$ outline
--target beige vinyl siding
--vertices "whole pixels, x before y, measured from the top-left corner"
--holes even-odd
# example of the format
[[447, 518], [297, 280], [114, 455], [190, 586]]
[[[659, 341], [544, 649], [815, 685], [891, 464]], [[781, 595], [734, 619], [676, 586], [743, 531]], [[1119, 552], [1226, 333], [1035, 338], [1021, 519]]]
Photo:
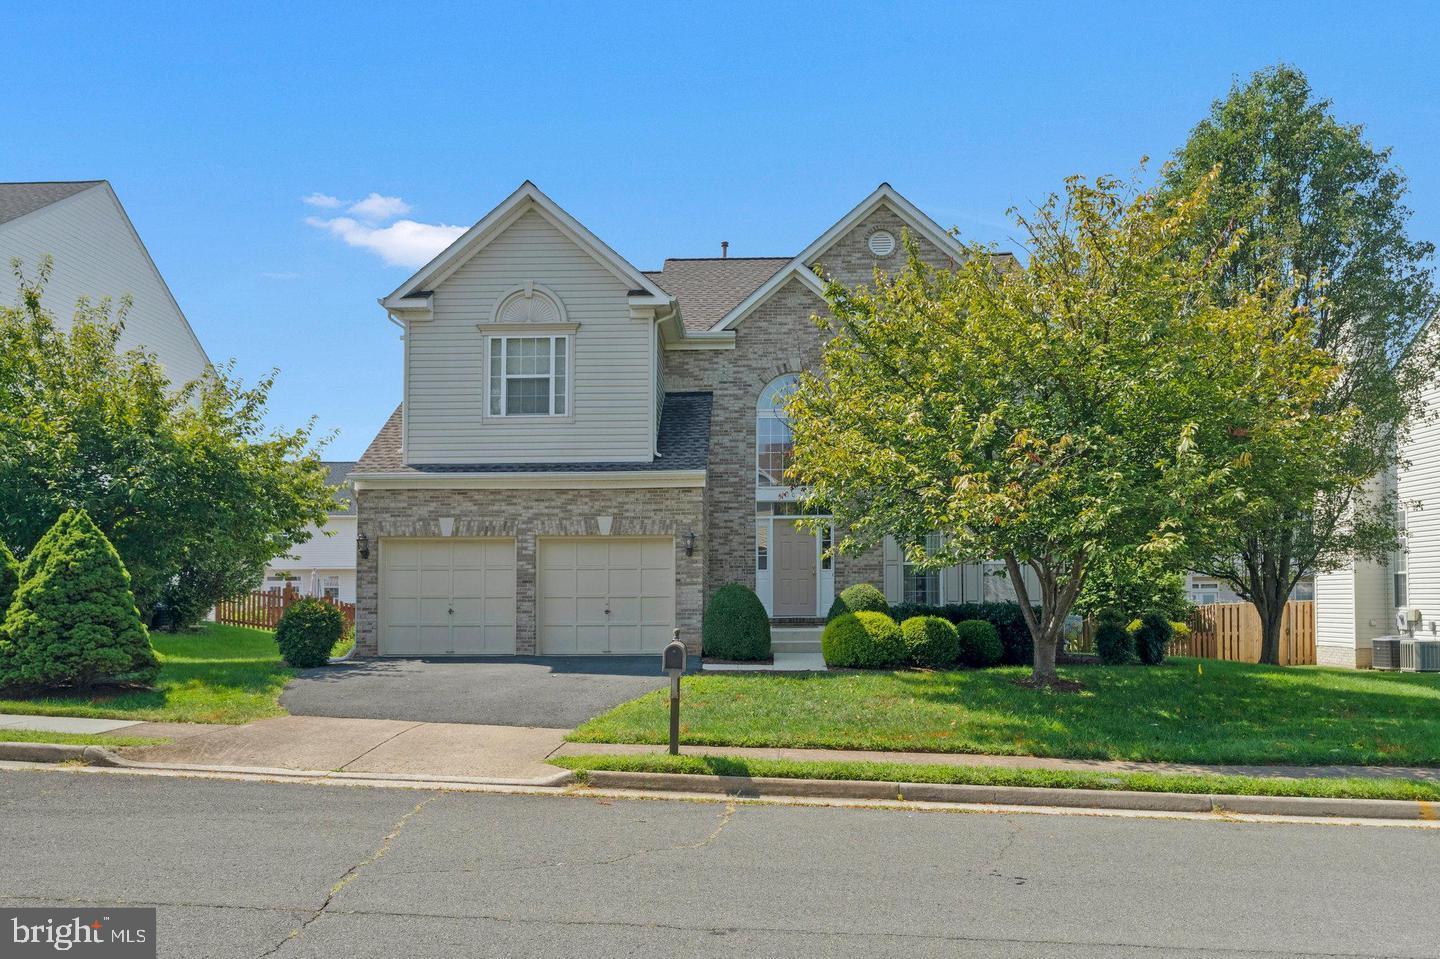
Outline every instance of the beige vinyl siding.
[[[433, 290], [433, 319], [411, 323], [407, 335], [407, 449], [409, 463], [496, 463], [519, 462], [641, 461], [651, 459], [651, 323], [630, 316], [626, 285], [533, 209], [523, 215]], [[486, 418], [484, 334], [476, 325], [491, 321], [501, 296], [530, 281], [553, 292], [562, 303], [566, 322], [580, 326], [570, 342], [571, 413], [561, 418]]]
[[662, 360], [660, 339], [652, 324], [652, 331], [654, 335], [653, 357], [652, 361], [654, 384], [654, 425], [657, 435], [661, 417], [663, 413], [664, 395], [664, 366]]
[[1411, 437], [1402, 452], [1409, 465], [1398, 472], [1397, 491], [1401, 503], [1409, 504], [1406, 517], [1408, 565], [1407, 583], [1408, 587], [1407, 607], [1421, 609], [1423, 620], [1419, 631], [1429, 636], [1433, 623], [1440, 622], [1440, 419], [1434, 418], [1440, 410], [1440, 385], [1430, 385], [1422, 396], [1425, 417], [1412, 424]]
[[345, 568], [354, 569], [356, 562], [356, 517], [346, 515], [331, 517], [323, 528], [310, 526], [311, 538], [304, 543], [291, 548], [285, 556], [276, 557], [269, 565], [273, 569], [292, 569]]
[[[33, 277], [40, 258], [47, 253], [54, 259], [53, 271], [42, 301], [67, 330], [73, 318], [75, 304], [82, 295], [94, 302], [108, 296], [116, 305], [125, 293], [134, 298], [119, 345], [126, 349], [142, 346], [158, 355], [172, 381], [179, 384], [199, 376], [209, 361], [107, 185], [100, 184], [0, 225], [0, 261], [8, 272], [11, 258], [21, 258], [25, 272]], [[6, 303], [14, 299], [13, 281], [7, 284]]]
[[1339, 570], [1317, 574], [1315, 578], [1316, 616], [1316, 641], [1318, 646], [1331, 646], [1353, 649], [1355, 645], [1355, 577], [1353, 567], [1347, 566]]

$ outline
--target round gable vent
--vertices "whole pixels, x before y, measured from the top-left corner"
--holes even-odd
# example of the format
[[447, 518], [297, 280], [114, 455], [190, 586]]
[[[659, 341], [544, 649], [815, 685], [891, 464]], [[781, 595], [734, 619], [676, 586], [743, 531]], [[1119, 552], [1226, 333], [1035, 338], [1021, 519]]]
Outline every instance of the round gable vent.
[[891, 255], [895, 251], [896, 243], [894, 235], [887, 230], [877, 230], [868, 237], [868, 247], [871, 253], [881, 258]]
[[561, 321], [562, 315], [557, 303], [548, 296], [534, 289], [532, 285], [508, 298], [498, 311], [497, 318], [499, 323], [540, 324], [553, 323]]

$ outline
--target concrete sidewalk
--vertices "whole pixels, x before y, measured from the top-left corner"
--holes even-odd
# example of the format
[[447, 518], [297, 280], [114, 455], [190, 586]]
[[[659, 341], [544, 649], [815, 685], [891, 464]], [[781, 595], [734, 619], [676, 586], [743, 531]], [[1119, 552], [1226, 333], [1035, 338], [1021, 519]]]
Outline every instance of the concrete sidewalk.
[[467, 777], [494, 779], [530, 779], [552, 775], [557, 771], [543, 761], [562, 744], [566, 729], [296, 716], [285, 716], [237, 726], [144, 723], [117, 730], [119, 735], [169, 738], [167, 744], [114, 750], [127, 759], [153, 763]]
[[[1323, 766], [1263, 765], [1217, 765], [1049, 758], [1025, 756], [794, 748], [767, 748], [681, 745], [681, 754], [775, 760], [814, 761], [851, 761], [958, 766], [981, 766], [1108, 773], [1143, 773], [1201, 775], [1233, 775], [1287, 778], [1377, 778], [1440, 782], [1440, 768], [1337, 765]], [[587, 755], [637, 755], [666, 753], [666, 746], [644, 744], [567, 743], [553, 753], [553, 757]]]

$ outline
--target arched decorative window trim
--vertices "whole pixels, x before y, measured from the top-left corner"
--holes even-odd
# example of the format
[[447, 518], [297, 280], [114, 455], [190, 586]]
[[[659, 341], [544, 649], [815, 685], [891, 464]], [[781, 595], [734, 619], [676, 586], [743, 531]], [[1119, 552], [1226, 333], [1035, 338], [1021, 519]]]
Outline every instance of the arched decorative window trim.
[[[491, 324], [508, 327], [536, 326], [551, 327], [571, 324], [563, 302], [553, 290], [533, 281], [529, 281], [508, 290], [498, 298], [490, 319], [490, 324], [481, 324], [487, 327]], [[507, 318], [506, 313], [520, 300], [537, 301], [548, 306], [547, 315], [544, 319], [526, 318]]]
[[783, 469], [781, 462], [789, 457], [765, 448], [785, 436], [790, 436], [790, 428], [782, 410], [783, 402], [798, 382], [798, 373], [785, 373], [770, 380], [759, 393], [756, 402], [756, 481], [757, 491], [767, 491], [784, 490], [789, 488], [779, 474]]

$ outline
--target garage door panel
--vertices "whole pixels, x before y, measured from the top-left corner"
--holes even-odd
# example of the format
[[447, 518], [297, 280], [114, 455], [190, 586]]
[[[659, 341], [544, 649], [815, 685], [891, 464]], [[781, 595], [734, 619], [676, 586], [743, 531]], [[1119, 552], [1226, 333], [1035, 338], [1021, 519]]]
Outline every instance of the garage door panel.
[[382, 542], [381, 599], [382, 608], [380, 650], [384, 654], [434, 655], [496, 653], [513, 653], [515, 644], [514, 540], [412, 540], [385, 538]]
[[538, 625], [540, 652], [549, 654], [578, 653], [635, 653], [659, 651], [670, 640], [675, 616], [674, 561], [675, 550], [673, 538], [635, 539], [542, 539], [539, 544]]

